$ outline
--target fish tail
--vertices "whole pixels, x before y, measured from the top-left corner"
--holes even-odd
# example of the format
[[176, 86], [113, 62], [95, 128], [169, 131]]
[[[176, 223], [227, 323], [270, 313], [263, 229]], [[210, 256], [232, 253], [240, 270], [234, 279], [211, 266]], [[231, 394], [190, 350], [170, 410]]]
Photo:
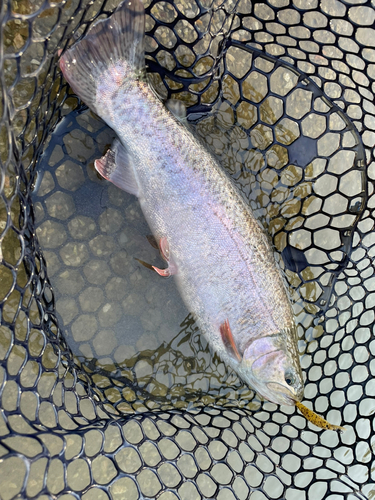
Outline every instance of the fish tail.
[[135, 79], [145, 65], [144, 46], [145, 21], [144, 8], [141, 0], [125, 0], [109, 18], [98, 22], [91, 28], [86, 36], [63, 54], [60, 60], [60, 67], [64, 76], [74, 91], [91, 109], [100, 114], [100, 108], [105, 105], [103, 101], [103, 93], [114, 91], [119, 87], [126, 77]]

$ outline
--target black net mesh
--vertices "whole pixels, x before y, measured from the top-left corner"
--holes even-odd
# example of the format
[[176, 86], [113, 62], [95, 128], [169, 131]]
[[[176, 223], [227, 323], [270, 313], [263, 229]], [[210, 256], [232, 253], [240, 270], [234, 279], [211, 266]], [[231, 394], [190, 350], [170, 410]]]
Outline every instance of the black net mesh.
[[286, 0], [223, 2], [152, 2], [146, 4], [147, 60], [149, 79], [163, 100], [172, 96], [186, 102], [190, 125], [227, 169], [268, 231], [289, 284], [300, 339], [299, 348], [305, 377], [305, 404], [347, 430], [341, 434], [315, 428], [294, 409], [260, 401], [210, 349], [179, 298], [172, 281], [165, 282], [136, 262], [135, 258], [157, 265], [161, 258], [147, 241], [148, 230], [136, 199], [98, 178], [92, 164], [112, 142], [113, 132], [79, 102], [63, 81], [57, 63], [57, 52], [85, 33], [95, 19], [109, 15], [119, 2], [7, 0], [0, 4], [1, 48], [0, 154], [1, 174], [0, 358], [2, 362], [0, 383], [0, 497], [4, 500], [15, 498], [82, 498], [86, 500], [157, 498], [162, 500], [214, 498], [224, 500], [373, 498], [375, 491], [373, 440], [375, 402], [373, 325], [375, 300], [373, 195], [375, 128], [374, 82], [375, 76], [375, 8], [372, 1]]

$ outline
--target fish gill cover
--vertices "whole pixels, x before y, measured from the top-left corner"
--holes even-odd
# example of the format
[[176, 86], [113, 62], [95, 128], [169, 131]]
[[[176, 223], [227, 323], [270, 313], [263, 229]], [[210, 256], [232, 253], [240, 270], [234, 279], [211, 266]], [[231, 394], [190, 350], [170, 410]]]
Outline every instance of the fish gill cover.
[[172, 288], [138, 265], [133, 256], [151, 262], [158, 257], [146, 240], [147, 230], [131, 197], [105, 185], [93, 172], [92, 163], [111, 143], [110, 132], [92, 113], [77, 108], [77, 99], [68, 91], [57, 66], [57, 52], [85, 33], [94, 19], [111, 14], [117, 3], [3, 1], [1, 8], [1, 120], [0, 125], [1, 183], [1, 313], [0, 354], [2, 361], [0, 491], [1, 497], [123, 498], [159, 497], [163, 500], [193, 498], [371, 498], [374, 492], [372, 437], [375, 392], [372, 336], [374, 292], [372, 190], [375, 107], [373, 103], [375, 12], [371, 3], [296, 1], [292, 3], [272, 0], [265, 2], [214, 3], [156, 2], [146, 5], [148, 72], [158, 94], [165, 98], [174, 94], [188, 105], [188, 122], [231, 174], [270, 235], [285, 272], [298, 325], [302, 368], [306, 377], [304, 402], [334, 423], [346, 426], [344, 435], [316, 429], [294, 409], [260, 402], [209, 350], [190, 317], [177, 302]]

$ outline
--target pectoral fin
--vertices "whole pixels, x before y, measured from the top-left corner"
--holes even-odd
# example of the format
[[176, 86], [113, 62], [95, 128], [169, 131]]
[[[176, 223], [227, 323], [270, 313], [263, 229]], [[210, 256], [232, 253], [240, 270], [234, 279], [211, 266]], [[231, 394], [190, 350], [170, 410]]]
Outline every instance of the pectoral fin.
[[231, 330], [228, 319], [226, 319], [220, 326], [220, 332], [224, 345], [226, 348], [231, 357], [235, 359], [240, 362], [242, 361], [242, 357], [239, 352], [235, 343]]
[[95, 168], [99, 173], [103, 177], [111, 182], [121, 189], [138, 197], [139, 195], [139, 187], [135, 176], [133, 163], [130, 155], [120, 141], [117, 138], [113, 143], [111, 147], [103, 157], [94, 161]]

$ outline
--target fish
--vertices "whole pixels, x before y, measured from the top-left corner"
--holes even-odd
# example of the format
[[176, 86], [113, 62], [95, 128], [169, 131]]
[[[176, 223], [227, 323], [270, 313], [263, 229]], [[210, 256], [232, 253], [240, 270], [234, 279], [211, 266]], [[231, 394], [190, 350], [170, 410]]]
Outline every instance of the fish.
[[75, 93], [116, 132], [117, 138], [106, 154], [95, 162], [96, 171], [115, 185], [138, 198], [141, 208], [166, 264], [165, 268], [152, 267], [161, 276], [174, 278], [182, 298], [211, 346], [226, 364], [234, 369], [242, 380], [263, 398], [275, 404], [294, 405], [303, 398], [304, 385], [297, 345], [297, 331], [284, 277], [276, 262], [271, 244], [262, 226], [254, 216], [247, 201], [215, 158], [187, 126], [179, 105], [166, 106], [149, 85], [145, 76], [145, 14], [141, 0], [125, 0], [110, 17], [93, 25], [84, 38], [73, 45], [60, 56], [60, 67], [65, 78]]

